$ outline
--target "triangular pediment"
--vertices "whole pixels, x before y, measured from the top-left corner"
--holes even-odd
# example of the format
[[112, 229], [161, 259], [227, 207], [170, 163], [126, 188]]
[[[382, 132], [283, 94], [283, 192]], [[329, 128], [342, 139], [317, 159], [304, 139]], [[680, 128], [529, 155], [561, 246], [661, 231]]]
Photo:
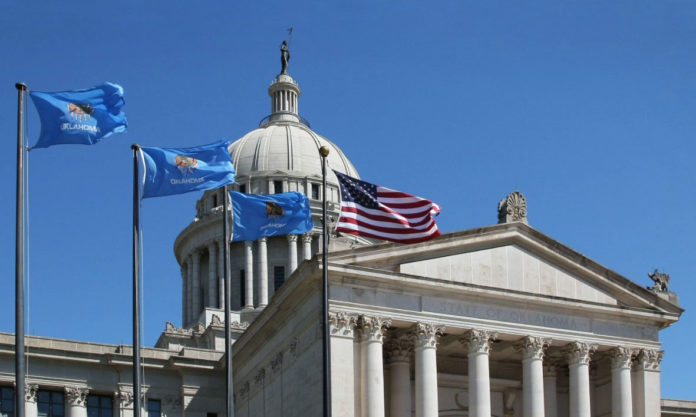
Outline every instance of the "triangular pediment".
[[434, 240], [414, 245], [385, 244], [362, 248], [348, 252], [332, 254], [331, 261], [345, 264], [377, 269], [410, 276], [459, 284], [463, 287], [489, 288], [493, 291], [532, 295], [541, 299], [566, 300], [600, 306], [649, 310], [654, 313], [681, 314], [682, 309], [615, 272], [601, 265], [525, 224], [519, 223], [509, 223], [445, 234]]
[[501, 289], [604, 304], [617, 305], [619, 301], [616, 296], [609, 291], [540, 257], [517, 245], [513, 244], [450, 255], [411, 262], [405, 262], [399, 265], [399, 272], [414, 275]]

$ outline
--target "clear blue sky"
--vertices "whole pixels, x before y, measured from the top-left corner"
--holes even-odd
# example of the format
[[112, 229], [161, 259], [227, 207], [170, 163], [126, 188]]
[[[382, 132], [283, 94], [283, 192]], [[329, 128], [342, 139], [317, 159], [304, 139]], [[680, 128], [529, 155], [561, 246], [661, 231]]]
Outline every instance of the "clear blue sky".
[[[4, 199], [0, 207], [0, 220], [5, 231], [1, 246], [0, 331], [14, 332], [14, 242], [16, 103], [15, 81], [25, 81], [31, 89], [47, 91], [85, 88], [107, 80], [125, 86], [128, 133], [111, 137], [97, 146], [58, 146], [29, 153], [29, 334], [110, 343], [131, 343], [131, 142], [149, 146], [186, 146], [242, 137], [269, 113], [268, 85], [280, 70], [278, 46], [293, 25], [290, 72], [301, 85], [300, 110], [316, 131], [339, 144], [366, 180], [431, 198], [444, 208], [438, 222], [444, 232], [495, 224], [497, 201], [517, 188], [527, 196], [530, 225], [644, 286], [652, 284], [646, 274], [657, 267], [668, 273], [686, 311], [678, 323], [660, 334], [666, 351], [663, 363], [663, 397], [696, 399], [696, 361], [692, 360], [696, 329], [696, 276], [693, 238], [696, 234], [694, 139], [696, 131], [696, 4], [689, 1], [582, 1], [514, 2], [510, 1], [200, 2], [24, 2], [0, 0], [0, 92], [0, 125], [5, 163], [0, 166]], [[197, 194], [146, 200], [141, 211], [144, 234], [144, 342], [152, 346], [168, 320], [180, 325], [180, 274], [172, 250], [175, 237], [193, 218]], [[27, 135], [32, 145], [38, 136], [39, 122], [30, 104]]]

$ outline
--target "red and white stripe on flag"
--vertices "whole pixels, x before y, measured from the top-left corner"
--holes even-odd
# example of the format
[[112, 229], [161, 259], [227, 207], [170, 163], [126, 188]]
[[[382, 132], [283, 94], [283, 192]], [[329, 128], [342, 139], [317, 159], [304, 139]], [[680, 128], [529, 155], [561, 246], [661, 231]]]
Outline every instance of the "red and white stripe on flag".
[[[379, 186], [376, 186], [376, 204], [369, 204], [377, 208], [367, 207], [359, 202], [360, 198], [353, 197], [341, 199], [341, 214], [337, 226], [337, 231], [355, 235], [401, 243], [415, 243], [428, 240], [440, 235], [434, 216], [440, 213], [440, 206], [429, 200], [406, 193]], [[343, 192], [345, 188], [341, 187]]]

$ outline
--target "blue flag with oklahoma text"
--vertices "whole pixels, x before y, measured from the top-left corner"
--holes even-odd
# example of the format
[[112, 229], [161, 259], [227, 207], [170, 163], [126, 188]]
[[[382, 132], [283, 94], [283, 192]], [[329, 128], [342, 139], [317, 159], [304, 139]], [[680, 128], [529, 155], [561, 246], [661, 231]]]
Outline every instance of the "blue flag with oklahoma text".
[[262, 237], [292, 234], [302, 234], [311, 231], [313, 227], [309, 201], [305, 195], [297, 192], [291, 192], [268, 195], [244, 194], [238, 192], [230, 191], [234, 218], [233, 223], [233, 241], [254, 241]]
[[228, 151], [229, 141], [222, 140], [211, 144], [188, 148], [166, 148], [144, 147], [140, 148], [145, 167], [144, 171], [143, 198], [164, 196], [217, 188], [234, 182], [235, 174], [231, 157]]
[[41, 123], [41, 131], [38, 141], [32, 148], [45, 148], [53, 145], [64, 144], [81, 144], [92, 145], [114, 133], [126, 132], [127, 122], [124, 112], [120, 109], [124, 105], [123, 88], [116, 84], [106, 82], [90, 89], [76, 91], [54, 92], [41, 92], [31, 91], [30, 95], [39, 115]]

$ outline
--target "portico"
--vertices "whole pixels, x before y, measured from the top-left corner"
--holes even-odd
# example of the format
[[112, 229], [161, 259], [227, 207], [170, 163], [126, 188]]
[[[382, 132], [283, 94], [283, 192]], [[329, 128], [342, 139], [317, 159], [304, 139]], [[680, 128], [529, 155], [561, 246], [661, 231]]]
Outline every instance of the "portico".
[[[468, 231], [453, 233], [419, 245], [388, 244], [332, 253], [329, 258], [332, 404], [333, 415], [347, 417], [399, 416], [526, 417], [659, 416], [659, 367], [662, 354], [657, 336], [660, 329], [675, 321], [682, 310], [667, 300], [588, 259], [519, 221]], [[285, 363], [288, 379], [312, 363], [311, 353], [289, 355], [290, 348], [282, 342], [294, 336], [307, 352], [318, 352], [321, 334], [309, 324], [316, 319], [317, 281], [321, 275], [317, 257], [312, 263], [302, 264], [286, 285], [291, 284], [281, 299], [274, 299], [250, 329], [236, 343], [236, 359], [243, 362], [236, 377], [241, 384], [265, 362], [255, 351], [259, 339], [265, 341], [264, 350], [293, 359]], [[300, 328], [291, 323], [264, 322], [264, 317], [278, 319], [277, 306], [306, 314], [295, 318]], [[238, 412], [254, 412], [253, 391], [249, 391], [239, 404]], [[264, 329], [284, 329], [267, 340]], [[319, 386], [306, 387], [311, 396], [320, 395]]]

